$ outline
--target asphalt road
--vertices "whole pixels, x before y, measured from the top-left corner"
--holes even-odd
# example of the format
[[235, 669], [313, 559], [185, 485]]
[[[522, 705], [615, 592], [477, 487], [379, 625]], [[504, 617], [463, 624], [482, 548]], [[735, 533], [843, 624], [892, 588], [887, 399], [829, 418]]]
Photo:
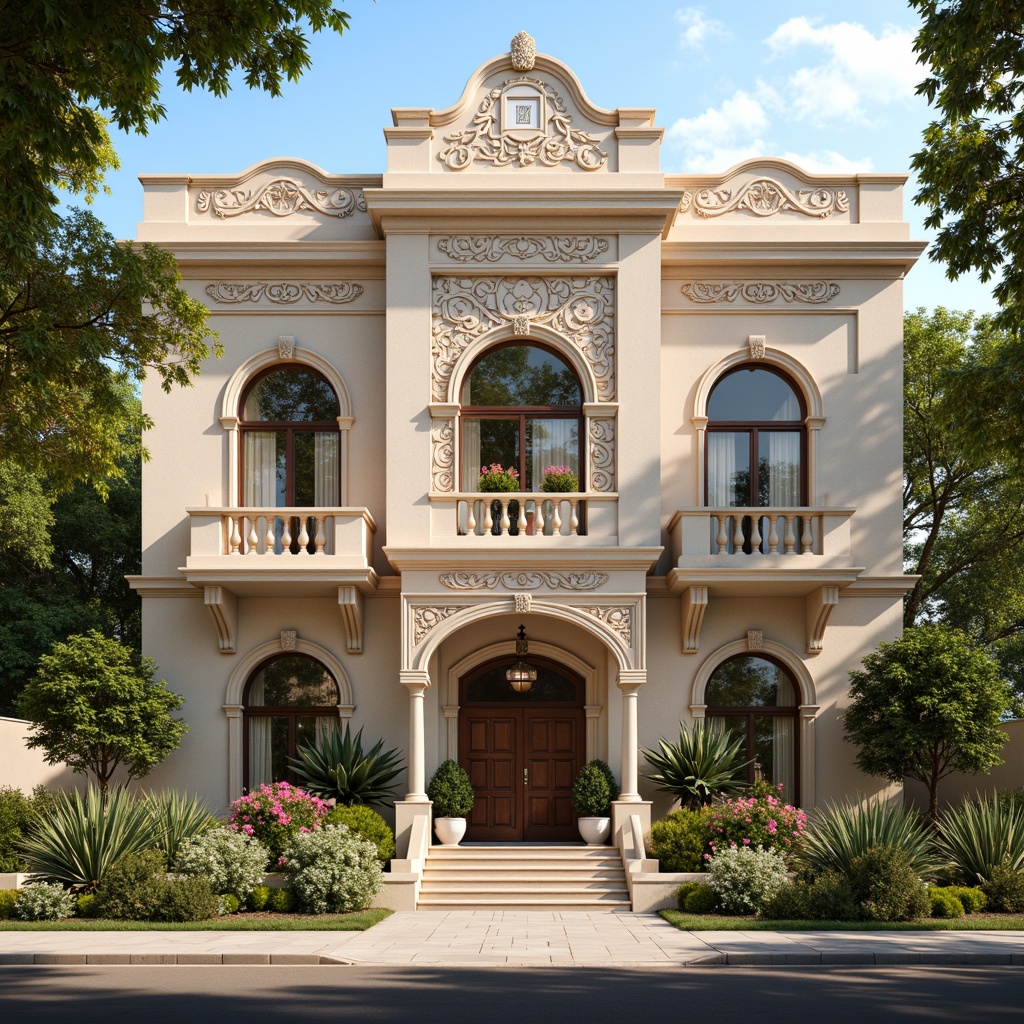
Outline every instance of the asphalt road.
[[595, 1024], [630, 1021], [664, 1024], [691, 1021], [805, 1024], [870, 1024], [874, 1022], [1024, 1022], [1024, 972], [1018, 967], [714, 968], [397, 968], [337, 966], [75, 966], [0, 967], [0, 1023], [73, 1021], [77, 1024], [201, 1024], [205, 1022], [323, 1021], [470, 1024]]

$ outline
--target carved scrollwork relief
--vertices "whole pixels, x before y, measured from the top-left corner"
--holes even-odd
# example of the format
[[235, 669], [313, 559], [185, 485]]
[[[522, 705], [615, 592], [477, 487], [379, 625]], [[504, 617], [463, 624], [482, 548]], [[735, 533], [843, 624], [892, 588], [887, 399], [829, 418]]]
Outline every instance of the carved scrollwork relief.
[[535, 277], [484, 277], [472, 278], [436, 277], [433, 283], [432, 352], [432, 394], [435, 401], [445, 401], [452, 372], [462, 351], [472, 342], [494, 328], [511, 324], [528, 332], [532, 325], [542, 325], [555, 330], [575, 344], [591, 367], [597, 382], [598, 401], [614, 400], [614, 292], [611, 278], [602, 276], [584, 278], [539, 276]]
[[581, 607], [580, 610], [598, 619], [620, 636], [627, 647], [631, 645], [632, 617], [632, 610], [628, 607], [618, 607], [598, 606], [596, 607]]
[[[564, 101], [548, 83], [540, 79], [523, 76], [509, 79], [489, 92], [480, 105], [470, 128], [443, 138], [446, 145], [438, 154], [438, 158], [452, 171], [464, 170], [476, 161], [493, 164], [496, 168], [514, 165], [524, 167], [537, 164], [553, 168], [566, 161], [588, 171], [598, 170], [607, 163], [607, 153], [600, 149], [595, 137], [572, 127], [572, 118]], [[545, 114], [534, 132], [513, 130], [500, 124], [502, 99], [506, 92], [527, 85], [540, 97]]]
[[329, 189], [311, 189], [292, 178], [279, 178], [253, 191], [238, 188], [230, 189], [203, 190], [198, 193], [196, 209], [201, 213], [211, 212], [221, 218], [235, 217], [248, 212], [263, 210], [280, 217], [307, 210], [338, 218], [348, 217], [357, 211], [366, 212], [366, 206], [362, 190], [344, 187]]
[[436, 492], [448, 492], [454, 490], [454, 424], [451, 419], [434, 422], [431, 431], [432, 453], [432, 489]]
[[580, 591], [594, 590], [604, 585], [609, 577], [605, 574], [597, 572], [559, 572], [537, 571], [505, 572], [480, 572], [456, 571], [439, 576], [439, 582], [445, 587], [455, 590], [492, 590], [501, 585], [507, 589], [536, 590], [543, 586], [553, 589]]
[[615, 488], [615, 421], [611, 419], [591, 419], [589, 432], [590, 490], [597, 492], [613, 492]]
[[769, 178], [759, 178], [744, 185], [737, 191], [723, 187], [686, 190], [679, 206], [679, 213], [685, 213], [692, 209], [699, 216], [707, 218], [720, 216], [733, 211], [745, 210], [757, 216], [767, 217], [787, 210], [822, 219], [834, 213], [843, 213], [849, 211], [849, 201], [845, 190], [824, 188], [791, 190], [779, 182]]
[[206, 288], [206, 293], [217, 303], [230, 303], [257, 302], [262, 299], [277, 304], [292, 304], [304, 299], [309, 302], [328, 302], [334, 304], [345, 304], [351, 302], [363, 294], [363, 286], [353, 282], [221, 282], [210, 283]]
[[738, 298], [750, 303], [761, 304], [776, 302], [795, 302], [811, 304], [819, 304], [829, 301], [839, 295], [840, 287], [837, 283], [821, 280], [804, 282], [764, 281], [724, 282], [698, 281], [682, 285], [681, 291], [690, 301], [703, 304], [727, 302], [732, 303]]
[[418, 646], [433, 629], [447, 618], [461, 609], [457, 606], [442, 606], [438, 607], [417, 607], [413, 609], [414, 625], [414, 645]]
[[594, 236], [554, 235], [487, 235], [483, 236], [463, 235], [439, 237], [437, 244], [438, 249], [450, 259], [463, 263], [474, 262], [480, 263], [511, 259], [524, 260], [539, 257], [550, 263], [583, 263], [594, 259], [608, 251], [610, 244], [607, 239]]

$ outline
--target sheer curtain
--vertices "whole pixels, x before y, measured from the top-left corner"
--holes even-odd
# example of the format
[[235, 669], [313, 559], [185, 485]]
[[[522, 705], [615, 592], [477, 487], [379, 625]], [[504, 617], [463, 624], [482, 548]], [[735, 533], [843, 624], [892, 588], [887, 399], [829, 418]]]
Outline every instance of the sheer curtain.
[[535, 493], [541, 491], [545, 469], [553, 466], [566, 466], [579, 477], [578, 454], [578, 421], [569, 419], [545, 419], [531, 421], [531, 477], [528, 488]]
[[244, 435], [244, 506], [249, 507], [277, 507], [277, 435], [273, 432], [259, 432], [247, 431]]
[[[773, 757], [772, 778], [774, 782], [784, 784], [783, 797], [788, 802], [792, 802], [795, 792], [795, 719], [788, 717], [773, 717], [773, 738], [772, 753]], [[794, 687], [789, 678], [781, 672], [777, 672], [777, 686], [776, 705], [782, 707], [793, 707], [796, 702]]]
[[[248, 720], [249, 760], [248, 770], [249, 790], [253, 790], [265, 782], [272, 782], [272, 751], [271, 738], [272, 718], [262, 716], [250, 716]], [[262, 678], [255, 678], [249, 687], [248, 702], [251, 706], [263, 706], [265, 697], [264, 692], [264, 683]]]
[[768, 505], [772, 507], [799, 506], [801, 497], [800, 447], [801, 438], [798, 432], [762, 432], [759, 437], [762, 457], [766, 456], [768, 465]]
[[338, 434], [317, 432], [314, 436], [315, 488], [315, 503], [317, 507], [329, 507], [336, 506], [339, 500], [340, 461], [339, 457]]

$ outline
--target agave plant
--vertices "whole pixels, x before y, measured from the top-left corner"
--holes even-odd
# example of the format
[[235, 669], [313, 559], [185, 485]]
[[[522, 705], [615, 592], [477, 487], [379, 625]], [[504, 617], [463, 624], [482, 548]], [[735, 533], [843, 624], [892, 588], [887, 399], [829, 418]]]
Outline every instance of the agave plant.
[[108, 870], [124, 855], [158, 847], [163, 838], [144, 801], [138, 801], [125, 789], [108, 790], [106, 799], [97, 787], [90, 785], [84, 795], [76, 790], [59, 794], [48, 813], [38, 821], [30, 834], [20, 842], [19, 852], [39, 880], [59, 882], [69, 887], [91, 889], [100, 883]]
[[890, 845], [906, 852], [910, 865], [918, 876], [938, 870], [941, 859], [935, 848], [927, 825], [920, 815], [877, 798], [857, 803], [828, 804], [814, 815], [803, 836], [798, 857], [814, 871], [832, 870], [848, 875], [854, 860], [876, 847]]
[[968, 884], [973, 885], [990, 880], [993, 867], [1004, 866], [1013, 871], [1024, 871], [1024, 806], [1013, 800], [1005, 801], [994, 795], [977, 801], [965, 801], [961, 807], [942, 813], [936, 824], [936, 842], [939, 849]]
[[397, 749], [383, 750], [383, 740], [379, 740], [368, 753], [364, 753], [362, 743], [362, 728], [353, 737], [347, 725], [343, 736], [335, 731], [319, 746], [309, 745], [299, 746], [296, 758], [289, 759], [296, 776], [310, 793], [325, 799], [335, 798], [337, 803], [345, 805], [370, 804], [387, 804], [392, 800], [397, 786], [390, 783], [405, 767]]
[[741, 792], [746, 784], [745, 768], [750, 762], [744, 758], [744, 739], [731, 737], [720, 724], [697, 720], [689, 730], [681, 723], [678, 744], [659, 739], [660, 753], [645, 749], [641, 753], [655, 771], [644, 773], [659, 789], [674, 794], [692, 809], [709, 804], [716, 795], [731, 795]]
[[179, 853], [184, 842], [217, 825], [217, 821], [201, 798], [188, 796], [175, 791], [165, 791], [160, 793], [149, 792], [144, 798], [143, 802], [149, 814], [154, 836], [159, 836], [159, 842], [154, 844], [164, 854], [167, 865], [171, 865]]

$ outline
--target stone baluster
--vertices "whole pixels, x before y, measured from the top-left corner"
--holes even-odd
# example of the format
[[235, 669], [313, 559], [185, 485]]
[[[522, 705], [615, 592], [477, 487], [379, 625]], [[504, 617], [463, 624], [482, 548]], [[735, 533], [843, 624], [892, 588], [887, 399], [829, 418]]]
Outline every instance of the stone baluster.
[[751, 536], [750, 541], [752, 554], [758, 552], [762, 543], [761, 524], [761, 515], [750, 515], [751, 529]]
[[779, 515], [776, 512], [768, 516], [769, 521], [768, 554], [777, 555], [778, 551], [779, 537], [777, 528]]
[[[811, 523], [812, 516], [808, 515], [803, 515], [803, 529], [801, 537], [802, 553], [807, 554], [813, 552], [813, 537]], [[819, 534], [821, 533], [820, 524], [819, 525]]]
[[485, 513], [484, 518], [484, 535], [490, 535], [494, 524], [492, 510], [492, 501], [489, 499], [484, 499], [484, 509]]
[[325, 549], [327, 537], [326, 534], [326, 522], [328, 517], [324, 515], [318, 515], [316, 519], [315, 550], [317, 554], [323, 554]]
[[569, 499], [570, 510], [569, 529], [570, 534], [576, 534], [579, 527], [579, 519], [577, 513], [578, 499]]
[[743, 528], [743, 523], [744, 517], [735, 513], [732, 517], [734, 524], [734, 532], [733, 539], [734, 553], [742, 553], [744, 543]]
[[544, 535], [546, 520], [544, 510], [544, 503], [543, 499], [538, 499], [535, 503], [534, 535], [539, 537]]
[[786, 554], [792, 554], [796, 544], [795, 527], [797, 517], [790, 513], [785, 516], [786, 526], [784, 539], [785, 551]]
[[281, 549], [281, 554], [285, 554], [290, 553], [290, 547], [292, 542], [291, 525], [291, 516], [281, 516], [282, 526]]
[[259, 537], [257, 529], [258, 517], [250, 515], [248, 518], [249, 528], [246, 540], [247, 548], [246, 553], [250, 555], [256, 555], [258, 551]]
[[275, 526], [276, 520], [274, 516], [268, 514], [265, 517], [266, 530], [264, 554], [270, 555], [275, 553]]
[[728, 534], [726, 529], [726, 525], [728, 517], [724, 515], [721, 516], [713, 515], [716, 529], [715, 543], [716, 547], [715, 554], [720, 554], [727, 548], [728, 542]]
[[552, 527], [553, 535], [560, 535], [562, 527], [561, 508], [561, 499], [553, 499], [552, 502], [553, 515], [552, 520]]
[[241, 535], [239, 529], [240, 517], [228, 516], [228, 532], [229, 554], [238, 554], [241, 543]]
[[477, 504], [477, 500], [471, 500], [466, 502], [467, 508], [467, 535], [473, 535], [476, 533], [477, 521], [475, 512]]
[[299, 516], [300, 527], [298, 536], [299, 554], [303, 554], [307, 553], [307, 549], [310, 539], [307, 526], [308, 520], [306, 516]]
[[508, 535], [511, 527], [511, 521], [508, 513], [509, 499], [499, 499], [501, 507], [500, 526], [500, 531], [501, 535]]

